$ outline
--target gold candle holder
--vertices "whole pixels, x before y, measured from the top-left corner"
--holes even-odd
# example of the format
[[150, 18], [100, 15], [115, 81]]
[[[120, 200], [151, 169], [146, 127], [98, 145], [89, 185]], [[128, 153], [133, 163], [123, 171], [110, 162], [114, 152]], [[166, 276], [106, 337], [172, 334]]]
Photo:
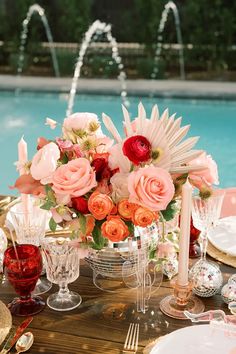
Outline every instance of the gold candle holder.
[[185, 309], [191, 313], [196, 314], [203, 312], [205, 307], [202, 301], [198, 298], [192, 294], [193, 283], [190, 281], [184, 286], [178, 284], [176, 279], [174, 279], [170, 282], [174, 290], [173, 295], [170, 295], [161, 300], [160, 304], [160, 308], [162, 312], [168, 316], [173, 318], [186, 320], [187, 319], [184, 313]]

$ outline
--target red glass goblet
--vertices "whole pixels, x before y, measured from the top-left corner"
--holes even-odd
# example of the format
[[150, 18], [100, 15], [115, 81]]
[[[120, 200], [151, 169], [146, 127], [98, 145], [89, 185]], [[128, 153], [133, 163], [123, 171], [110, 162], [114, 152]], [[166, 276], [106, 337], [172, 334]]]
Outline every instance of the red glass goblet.
[[37, 281], [42, 271], [42, 257], [38, 247], [30, 244], [22, 244], [15, 247], [11, 247], [6, 250], [4, 256], [4, 270], [9, 281], [14, 288], [16, 292], [20, 297], [14, 299], [8, 306], [12, 314], [18, 316], [27, 316], [36, 314], [43, 310], [45, 303], [39, 296], [31, 297], [31, 293], [34, 289]]
[[195, 258], [200, 257], [201, 253], [201, 249], [199, 244], [198, 241], [199, 236], [201, 232], [202, 231], [200, 231], [194, 227], [192, 218], [191, 217], [190, 232], [190, 239], [189, 256], [191, 258]]

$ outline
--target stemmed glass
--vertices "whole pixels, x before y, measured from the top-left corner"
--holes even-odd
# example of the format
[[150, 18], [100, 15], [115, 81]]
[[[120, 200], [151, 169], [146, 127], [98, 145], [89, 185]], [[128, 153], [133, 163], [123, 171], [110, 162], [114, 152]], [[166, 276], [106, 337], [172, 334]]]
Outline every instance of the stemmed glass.
[[82, 300], [80, 295], [68, 289], [68, 284], [74, 282], [79, 276], [80, 264], [79, 253], [79, 249], [72, 245], [70, 238], [59, 237], [55, 238], [54, 237], [46, 236], [42, 243], [42, 248], [44, 255], [45, 259], [46, 271], [47, 277], [51, 282], [59, 285], [59, 292], [53, 294], [48, 297], [47, 301], [47, 305], [51, 308], [58, 311], [66, 311], [71, 310], [79, 306]]
[[208, 241], [208, 232], [211, 227], [215, 226], [220, 216], [221, 209], [224, 196], [224, 192], [214, 192], [213, 195], [206, 199], [202, 199], [198, 196], [194, 196], [192, 200], [192, 213], [193, 223], [196, 228], [201, 231], [200, 237], [201, 245], [201, 260], [206, 260], [206, 253]]
[[16, 293], [20, 295], [20, 298], [15, 298], [9, 305], [10, 310], [13, 315], [20, 316], [24, 316], [33, 315], [38, 313], [43, 310], [45, 303], [39, 296], [35, 296], [31, 297], [31, 293], [35, 287], [37, 281], [41, 273], [42, 269], [42, 257], [38, 246], [22, 244], [15, 247], [11, 247], [6, 250], [4, 256], [4, 271], [9, 281], [14, 288]]
[[[7, 219], [6, 223], [11, 233], [14, 229], [16, 236], [16, 240], [18, 244], [32, 244], [39, 247], [45, 234], [47, 221], [48, 217], [48, 212], [40, 208], [37, 204], [37, 200], [32, 197], [28, 199], [27, 209], [27, 213], [24, 209], [22, 203], [15, 204], [10, 210]], [[49, 291], [52, 285], [46, 278], [40, 278], [37, 283], [33, 293], [36, 295], [42, 294]]]
[[212, 196], [206, 199], [202, 199], [198, 196], [194, 196], [192, 200], [192, 211], [193, 225], [201, 231], [200, 237], [201, 247], [201, 256], [200, 260], [196, 262], [193, 266], [190, 271], [190, 277], [194, 282], [194, 286], [193, 291], [198, 295], [204, 297], [208, 297], [214, 295], [219, 289], [222, 284], [222, 275], [220, 271], [219, 267], [216, 263], [207, 261], [206, 259], [206, 255], [208, 240], [208, 233], [210, 228], [215, 226], [220, 216], [221, 209], [224, 196], [224, 193], [221, 191], [215, 191]]

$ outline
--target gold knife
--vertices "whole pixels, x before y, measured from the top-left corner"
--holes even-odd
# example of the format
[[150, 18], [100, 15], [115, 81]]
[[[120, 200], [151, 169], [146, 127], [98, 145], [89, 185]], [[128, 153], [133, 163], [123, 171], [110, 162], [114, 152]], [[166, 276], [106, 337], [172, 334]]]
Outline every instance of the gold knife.
[[6, 354], [9, 352], [16, 342], [20, 337], [24, 331], [32, 321], [33, 319], [33, 317], [28, 317], [27, 319], [23, 321], [19, 327], [18, 326], [13, 337], [11, 336], [10, 336], [0, 353], [1, 354]]

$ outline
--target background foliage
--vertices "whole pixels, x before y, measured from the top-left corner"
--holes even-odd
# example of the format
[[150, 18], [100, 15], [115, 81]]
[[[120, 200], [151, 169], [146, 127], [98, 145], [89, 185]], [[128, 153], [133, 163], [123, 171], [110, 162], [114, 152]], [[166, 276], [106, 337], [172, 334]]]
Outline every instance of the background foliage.
[[[147, 49], [144, 58], [138, 58], [134, 64], [141, 76], [148, 76], [152, 67], [153, 45], [156, 41], [157, 29], [163, 8], [166, 1], [161, 0], [38, 0], [39, 4], [44, 8], [56, 42], [73, 42], [80, 43], [84, 33], [92, 22], [96, 19], [112, 23], [113, 33], [118, 42], [136, 42], [145, 44]], [[192, 50], [185, 49], [186, 65], [189, 71], [207, 71], [209, 76], [212, 71], [221, 73], [236, 70], [236, 55], [234, 46], [236, 45], [236, 0], [176, 0], [180, 15], [183, 38], [184, 43], [194, 45]], [[19, 38], [23, 20], [26, 15], [28, 7], [36, 2], [32, 0], [0, 0], [0, 40], [10, 44], [11, 52], [15, 52], [19, 45]], [[29, 53], [37, 48], [38, 42], [46, 40], [42, 24], [37, 16], [33, 16], [30, 28], [27, 49]], [[164, 43], [176, 43], [176, 35], [172, 13], [167, 22], [166, 30], [164, 34]], [[9, 61], [14, 65], [14, 59], [3, 46], [0, 50], [0, 64]], [[172, 62], [174, 71], [177, 64], [176, 59], [169, 53], [164, 53], [164, 66], [168, 68]], [[66, 74], [67, 63], [73, 63], [74, 58], [64, 53], [61, 62], [65, 64], [64, 73]], [[94, 60], [96, 72], [99, 65], [99, 60]]]

